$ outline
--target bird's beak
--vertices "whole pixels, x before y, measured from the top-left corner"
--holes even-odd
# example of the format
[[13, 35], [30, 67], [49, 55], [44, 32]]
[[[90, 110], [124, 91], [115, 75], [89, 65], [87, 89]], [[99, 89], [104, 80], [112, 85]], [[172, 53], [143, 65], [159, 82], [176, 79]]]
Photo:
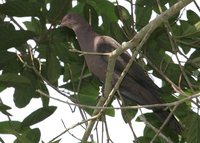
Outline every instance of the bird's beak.
[[66, 19], [66, 15], [65, 18], [64, 16], [61, 22], [60, 26], [63, 27], [65, 26]]
[[60, 27], [64, 27], [64, 22], [63, 19], [60, 25]]

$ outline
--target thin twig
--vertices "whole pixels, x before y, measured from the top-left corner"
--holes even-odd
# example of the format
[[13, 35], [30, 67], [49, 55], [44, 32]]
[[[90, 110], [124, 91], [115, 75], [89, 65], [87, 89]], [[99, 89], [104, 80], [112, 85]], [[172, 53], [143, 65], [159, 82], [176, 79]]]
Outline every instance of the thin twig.
[[[143, 114], [141, 109], [139, 109], [141, 113], [140, 119], [149, 127], [156, 133], [157, 133], [160, 131], [156, 128], [152, 125], [152, 124], [147, 121], [144, 115], [145, 114]], [[171, 140], [162, 133], [157, 134], [162, 138], [168, 143], [173, 143]]]
[[[104, 116], [104, 121], [105, 127], [107, 138], [107, 142], [110, 143], [108, 142], [114, 143], [111, 138], [109, 134], [108, 126], [106, 118], [106, 116]], [[103, 143], [103, 141], [101, 142]]]
[[9, 17], [11, 21], [15, 22], [13, 23], [16, 24], [19, 28], [20, 30], [24, 30], [22, 26], [11, 16], [12, 17]]
[[200, 12], [200, 8], [196, 1], [194, 0], [193, 1], [199, 12]]
[[[138, 141], [137, 137], [133, 129], [131, 122], [132, 121], [128, 119], [130, 118], [128, 115], [125, 109], [124, 111], [123, 109], [124, 113], [124, 117], [125, 117], [132, 132], [133, 133], [134, 141], [137, 143]], [[124, 104], [125, 106], [124, 101], [120, 93], [118, 91], [118, 94], [120, 98], [121, 102], [122, 100], [122, 104], [118, 101], [120, 100], [117, 100], [119, 105], [121, 106], [119, 107], [123, 107]], [[122, 114], [123, 114], [123, 113], [122, 112]]]
[[96, 142], [99, 143], [99, 135], [98, 132], [99, 134], [98, 127], [99, 121], [97, 121], [94, 129], [96, 134]]
[[102, 109], [111, 110], [116, 109], [114, 110], [130, 109], [136, 109], [145, 108], [162, 107], [172, 107], [178, 104], [181, 104], [185, 102], [194, 98], [196, 98], [200, 96], [200, 93], [195, 94], [191, 95], [188, 95], [188, 96], [177, 101], [172, 102], [168, 103], [158, 104], [142, 105], [132, 106], [116, 107], [106, 107], [94, 106], [81, 104], [66, 102], [68, 101], [64, 101], [60, 99], [50, 96], [38, 89], [35, 91], [37, 92], [42, 96], [43, 96], [53, 99], [62, 103], [71, 105], [76, 106], [78, 106], [82, 108], [93, 109], [100, 109], [98, 110]]
[[[83, 76], [86, 66], [85, 62], [84, 62], [81, 73], [80, 78], [77, 89], [77, 93], [78, 97], [79, 98], [79, 94], [82, 82]], [[79, 111], [81, 115], [83, 120], [85, 120], [87, 117], [85, 113], [85, 111], [83, 111], [83, 109], [79, 107]], [[87, 127], [87, 122], [85, 124]], [[78, 100], [79, 103], [79, 99], [78, 98]]]
[[17, 54], [18, 59], [25, 65], [23, 66], [29, 67], [27, 68], [32, 69], [37, 76], [48, 85], [56, 91], [65, 97], [69, 98], [66, 94], [62, 93], [59, 89], [58, 91], [58, 88], [52, 85], [47, 79], [42, 76], [40, 72], [36, 69], [36, 67], [28, 65], [21, 57], [21, 56]]
[[79, 56], [88, 55], [95, 55], [108, 56], [111, 54], [109, 53], [103, 53], [91, 52], [87, 52], [78, 50], [74, 48], [69, 49], [70, 52], [80, 53]]
[[113, 53], [117, 54], [114, 56], [117, 56], [121, 54], [126, 51], [126, 50], [130, 48], [131, 49], [137, 46], [138, 44], [139, 46], [139, 43], [143, 38], [146, 33], [147, 33], [150, 28], [152, 28], [152, 32], [153, 31], [158, 27], [164, 22], [167, 20], [182, 9], [183, 8], [193, 1], [194, 0], [181, 0], [179, 1], [170, 8], [158, 16], [153, 20], [150, 22], [144, 27], [129, 41], [125, 43], [124, 44], [123, 48], [119, 48], [114, 51]]
[[49, 143], [53, 142], [55, 140], [70, 130], [82, 124], [84, 124], [84, 123], [89, 121], [92, 120], [96, 119], [98, 116], [94, 116], [90, 118], [82, 121], [75, 124], [70, 127], [66, 128], [65, 130], [55, 137], [49, 141]]
[[[116, 83], [113, 89], [111, 90], [112, 73], [114, 72], [114, 68], [116, 60], [118, 56], [115, 52], [116, 50], [110, 53], [108, 64], [106, 76], [105, 89], [104, 93], [105, 97], [101, 98], [100, 99], [97, 106], [101, 106], [106, 107], [109, 103], [114, 95], [115, 91], [116, 92], [120, 85], [122, 81], [132, 64], [135, 60], [135, 58], [139, 50], [143, 45], [150, 35], [150, 34], [152, 31], [151, 27], [148, 31], [150, 33], [146, 33], [143, 38], [137, 49], [134, 52], [132, 57], [121, 74], [120, 77]], [[86, 142], [91, 131], [94, 125], [95, 121], [93, 119], [90, 123], [89, 121], [88, 128], [87, 126], [86, 131], [82, 139], [83, 139], [83, 142]], [[98, 110], [98, 109], [94, 111], [93, 115], [95, 115], [99, 113], [101, 114], [104, 111], [102, 110]], [[122, 47], [123, 49], [123, 44]], [[120, 49], [122, 48], [117, 48]]]
[[162, 130], [168, 122], [170, 119], [172, 115], [173, 117], [173, 112], [175, 111], [179, 104], [178, 104], [176, 105], [175, 105], [173, 109], [172, 109], [170, 113], [163, 123], [162, 125], [156, 133], [156, 134], [153, 138], [150, 143], [153, 143], [157, 137], [158, 135], [159, 137], [159, 133], [160, 134]]
[[[82, 140], [80, 139], [73, 134], [69, 131], [68, 132], [69, 134], [76, 139], [80, 141]], [[61, 118], [61, 121], [65, 129], [67, 129], [67, 128], [63, 120]]]
[[104, 117], [106, 116], [102, 115], [101, 118], [102, 119], [101, 126], [102, 129], [101, 130], [102, 134], [101, 132], [101, 143], [103, 143], [104, 135]]
[[[173, 53], [174, 51], [174, 55], [175, 55], [178, 62], [179, 67], [182, 73], [181, 75], [183, 75], [183, 76], [186, 81], [186, 82], [190, 88], [193, 93], [194, 93], [193, 85], [191, 83], [186, 73], [185, 72], [185, 71], [182, 65], [181, 64], [180, 59], [179, 61], [178, 51], [179, 51], [177, 43], [175, 39], [174, 40], [174, 35], [171, 27], [168, 21], [166, 20], [164, 23], [164, 24], [166, 28], [169, 39], [172, 49]], [[160, 0], [157, 0], [158, 8], [159, 6], [160, 13], [163, 13], [162, 6], [161, 8]], [[180, 79], [179, 82], [179, 88], [180, 86], [181, 78], [178, 79]]]

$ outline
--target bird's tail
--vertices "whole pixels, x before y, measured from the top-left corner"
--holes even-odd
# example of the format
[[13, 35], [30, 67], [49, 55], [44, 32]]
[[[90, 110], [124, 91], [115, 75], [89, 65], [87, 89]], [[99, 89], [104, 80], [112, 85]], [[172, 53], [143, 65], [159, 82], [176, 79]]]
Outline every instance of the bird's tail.
[[[176, 133], [181, 134], [182, 130], [183, 130], [182, 127], [173, 114], [170, 119], [168, 121], [167, 126], [175, 131]], [[169, 116], [170, 112], [170, 110], [162, 111], [164, 110], [154, 110], [154, 113], [163, 121], [165, 121], [168, 116]]]

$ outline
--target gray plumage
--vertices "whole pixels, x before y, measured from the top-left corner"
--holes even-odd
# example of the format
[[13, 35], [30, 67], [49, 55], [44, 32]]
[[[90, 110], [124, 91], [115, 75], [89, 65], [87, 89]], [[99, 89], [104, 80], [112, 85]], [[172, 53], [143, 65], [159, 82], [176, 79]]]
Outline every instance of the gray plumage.
[[[154, 83], [142, 68], [135, 62], [133, 64], [124, 78], [119, 88], [119, 91], [123, 98], [137, 104], [141, 105], [160, 104], [165, 102], [160, 98], [161, 91], [160, 88], [155, 85]], [[80, 46], [81, 50], [87, 52], [92, 52], [107, 53], [121, 47], [119, 43], [112, 38], [108, 36], [101, 36], [94, 32], [92, 28], [82, 16], [74, 13], [70, 13], [65, 16], [62, 21], [61, 25], [72, 29], [75, 33]], [[89, 55], [84, 55], [87, 65], [91, 72], [103, 83], [105, 82], [106, 73], [108, 62], [108, 57], [101, 55], [95, 55], [87, 54]], [[127, 53], [123, 53], [117, 59], [113, 75], [112, 85], [114, 85], [118, 79], [121, 73], [130, 59], [130, 55]], [[161, 121], [163, 121], [166, 119], [170, 112], [169, 110], [164, 110], [163, 106], [158, 108], [154, 107], [152, 110], [157, 114]], [[181, 127], [180, 125], [174, 116], [172, 116], [168, 123], [169, 127], [179, 134], [181, 133]]]

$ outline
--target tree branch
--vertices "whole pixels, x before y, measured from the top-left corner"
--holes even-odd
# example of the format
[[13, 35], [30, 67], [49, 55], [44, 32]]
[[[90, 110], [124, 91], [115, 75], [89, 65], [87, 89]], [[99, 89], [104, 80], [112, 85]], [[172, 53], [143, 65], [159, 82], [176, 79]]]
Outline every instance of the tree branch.
[[140, 110], [141, 114], [140, 118], [143, 122], [144, 120], [144, 123], [156, 133], [160, 133], [157, 135], [162, 138], [168, 143], [174, 143], [170, 140], [171, 139], [167, 137], [161, 132], [159, 132], [159, 130], [146, 120], [146, 119], [143, 113], [142, 112], [141, 108]]
[[154, 143], [155, 139], [156, 141], [157, 136], [159, 136], [159, 134], [160, 134], [162, 130], [168, 122], [170, 120], [171, 116], [173, 116], [174, 111], [177, 109], [178, 105], [179, 105], [181, 104], [176, 104], [173, 109], [165, 120], [161, 127], [159, 129], [156, 133], [156, 134], [153, 138], [150, 143]]
[[[144, 27], [129, 41], [123, 44], [122, 43], [122, 48], [119, 48], [112, 52], [111, 53], [109, 56], [109, 60], [107, 70], [105, 86], [104, 96], [101, 97], [97, 105], [98, 106], [105, 106], [105, 104], [108, 100], [107, 99], [109, 96], [110, 95], [114, 94], [110, 92], [111, 90], [112, 73], [114, 72], [114, 68], [117, 57], [128, 49], [133, 49], [133, 48], [138, 46], [144, 37], [149, 31], [151, 28], [150, 34], [159, 26], [164, 22], [167, 20], [182, 9], [183, 8], [193, 1], [194, 0], [181, 0], [175, 4], [169, 9], [164, 12], [159, 16], [152, 21]], [[90, 134], [95, 123], [95, 120], [91, 120], [88, 124], [88, 125], [82, 139], [82, 142], [87, 142], [87, 140]], [[93, 111], [93, 117], [103, 111], [102, 110], [97, 109]]]
[[[158, 26], [159, 26], [164, 22], [167, 20], [182, 9], [182, 8], [186, 6], [194, 0], [182, 0], [178, 2], [169, 9], [164, 12], [159, 16], [152, 21], [140, 30], [131, 40], [127, 42], [122, 44], [122, 48], [119, 48], [112, 52], [109, 56], [109, 60], [107, 70], [105, 86], [104, 96], [101, 97], [97, 105], [98, 106], [105, 106], [105, 104], [108, 100], [106, 99], [110, 96], [108, 95], [112, 95], [111, 90], [112, 72], [113, 74], [115, 64], [117, 57], [128, 49], [130, 48], [131, 49], [138, 46], [148, 31], [150, 35]], [[95, 120], [91, 120], [88, 124], [88, 125], [82, 139], [82, 142], [87, 142], [88, 138], [91, 133], [93, 127], [95, 123]], [[94, 116], [103, 111], [99, 109], [95, 109], [97, 110], [94, 110], [93, 115]], [[148, 30], [152, 29], [151, 30], [151, 31]]]
[[49, 141], [48, 143], [50, 143], [54, 141], [61, 136], [70, 130], [76, 127], [89, 121], [97, 118], [99, 116], [94, 116], [90, 118], [77, 123], [68, 128], [67, 128], [61, 133]]
[[118, 110], [125, 109], [136, 109], [145, 108], [162, 107], [172, 107], [178, 105], [176, 104], [181, 104], [185, 102], [194, 98], [196, 98], [200, 97], [200, 93], [195, 94], [191, 95], [189, 95], [186, 97], [177, 101], [172, 102], [168, 103], [159, 104], [143, 105], [131, 106], [115, 107], [108, 107], [94, 106], [81, 104], [73, 103], [66, 101], [64, 101], [60, 99], [50, 96], [38, 89], [35, 91], [40, 94], [42, 96], [44, 96], [60, 102], [66, 104], [73, 106], [78, 106], [82, 108], [93, 109], [97, 109], [102, 110], [100, 109], [106, 110], [110, 110], [114, 109]]

